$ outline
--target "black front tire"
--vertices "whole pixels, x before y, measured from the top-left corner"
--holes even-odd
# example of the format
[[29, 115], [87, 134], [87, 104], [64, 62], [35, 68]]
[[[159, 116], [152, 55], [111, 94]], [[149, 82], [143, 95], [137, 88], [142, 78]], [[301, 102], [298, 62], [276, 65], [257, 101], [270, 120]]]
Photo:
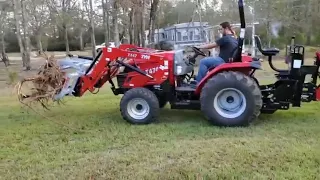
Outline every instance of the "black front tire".
[[120, 104], [120, 111], [123, 118], [123, 119], [132, 124], [148, 124], [154, 122], [157, 118], [160, 110], [159, 105], [158, 99], [154, 93], [148, 89], [144, 88], [135, 88], [129, 90], [125, 93], [121, 99]]
[[[234, 127], [237, 126], [247, 126], [257, 118], [260, 114], [260, 110], [262, 106], [262, 96], [259, 87], [255, 81], [251, 78], [242, 73], [238, 72], [223, 72], [218, 74], [214, 76], [209, 80], [206, 83], [202, 90], [200, 97], [201, 105], [201, 109], [204, 114], [209, 121], [215, 125], [220, 126]], [[238, 113], [232, 114], [229, 112], [227, 112], [221, 107], [224, 102], [224, 108], [228, 108], [230, 102], [232, 103], [234, 99], [238, 98], [245, 102], [245, 106], [243, 104], [242, 112], [240, 109]], [[222, 96], [218, 100], [218, 93], [231, 88], [228, 95]], [[232, 100], [228, 102], [228, 98], [232, 95], [229, 94], [236, 93], [241, 94], [235, 98], [229, 98]], [[230, 107], [233, 105], [230, 103]]]

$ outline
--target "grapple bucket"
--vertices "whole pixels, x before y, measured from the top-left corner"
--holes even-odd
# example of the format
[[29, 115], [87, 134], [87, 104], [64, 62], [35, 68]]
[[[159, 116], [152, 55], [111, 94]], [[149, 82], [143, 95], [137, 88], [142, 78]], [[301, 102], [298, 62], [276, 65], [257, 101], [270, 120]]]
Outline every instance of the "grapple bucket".
[[65, 79], [63, 87], [59, 93], [55, 95], [54, 99], [57, 100], [61, 99], [66, 96], [73, 95], [75, 86], [76, 86], [78, 80], [81, 76], [85, 75], [87, 70], [91, 64], [93, 62], [90, 60], [77, 57], [67, 57], [67, 58], [60, 60], [59, 61], [59, 65], [61, 70], [65, 75]]

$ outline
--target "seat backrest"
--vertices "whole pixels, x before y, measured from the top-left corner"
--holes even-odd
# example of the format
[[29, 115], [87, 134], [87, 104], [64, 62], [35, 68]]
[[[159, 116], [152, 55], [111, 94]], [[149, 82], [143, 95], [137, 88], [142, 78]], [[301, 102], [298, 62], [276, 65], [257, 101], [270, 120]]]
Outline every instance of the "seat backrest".
[[255, 39], [256, 45], [259, 51], [262, 52], [263, 52], [262, 45], [261, 44], [261, 40], [259, 36], [255, 35], [254, 37]]
[[233, 49], [231, 59], [232, 57], [232, 61], [229, 61], [229, 63], [234, 62], [240, 62], [241, 60], [238, 55], [239, 48], [237, 47], [239, 46], [236, 47]]
[[239, 38], [237, 38], [238, 42], [238, 45], [233, 49], [231, 59], [233, 60], [230, 62], [241, 62], [242, 60], [242, 51], [243, 39]]

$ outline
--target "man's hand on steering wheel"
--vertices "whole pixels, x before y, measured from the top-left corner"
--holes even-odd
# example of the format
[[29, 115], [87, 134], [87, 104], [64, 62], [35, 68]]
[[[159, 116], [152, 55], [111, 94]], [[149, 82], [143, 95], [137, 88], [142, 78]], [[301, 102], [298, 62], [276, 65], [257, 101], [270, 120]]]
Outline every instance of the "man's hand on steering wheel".
[[193, 50], [191, 51], [195, 53], [194, 54], [193, 56], [188, 58], [188, 64], [193, 65], [195, 65], [196, 61], [196, 59], [199, 55], [204, 56], [205, 56], [207, 55], [198, 48], [194, 46], [189, 46], [186, 48], [189, 48]]
[[195, 52], [197, 56], [199, 55], [206, 56], [206, 54], [202, 51], [201, 51], [199, 47], [195, 46], [192, 47], [192, 48]]

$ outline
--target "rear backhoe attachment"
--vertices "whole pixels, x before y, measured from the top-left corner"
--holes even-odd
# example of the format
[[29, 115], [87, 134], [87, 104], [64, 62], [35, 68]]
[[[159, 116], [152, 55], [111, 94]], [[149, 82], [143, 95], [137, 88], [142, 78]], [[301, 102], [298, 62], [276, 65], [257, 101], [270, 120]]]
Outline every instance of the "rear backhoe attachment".
[[[264, 85], [260, 86], [263, 95], [264, 103], [262, 110], [263, 113], [273, 113], [280, 109], [285, 110], [289, 109], [290, 105], [293, 107], [300, 107], [302, 102], [320, 101], [320, 88], [317, 84], [318, 80], [320, 77], [319, 69], [320, 63], [320, 56], [317, 52], [313, 65], [305, 65], [305, 50], [304, 46], [295, 44], [293, 36], [292, 39], [292, 43], [289, 49], [289, 54], [287, 58], [288, 68], [286, 69], [279, 69], [274, 66], [272, 59], [280, 52], [279, 49], [274, 48], [270, 49], [262, 49], [260, 38], [258, 36], [254, 36], [259, 50], [263, 55], [268, 57], [268, 62], [270, 66], [276, 73], [275, 75], [278, 80], [274, 84]], [[310, 81], [306, 83], [306, 77], [310, 75]]]

